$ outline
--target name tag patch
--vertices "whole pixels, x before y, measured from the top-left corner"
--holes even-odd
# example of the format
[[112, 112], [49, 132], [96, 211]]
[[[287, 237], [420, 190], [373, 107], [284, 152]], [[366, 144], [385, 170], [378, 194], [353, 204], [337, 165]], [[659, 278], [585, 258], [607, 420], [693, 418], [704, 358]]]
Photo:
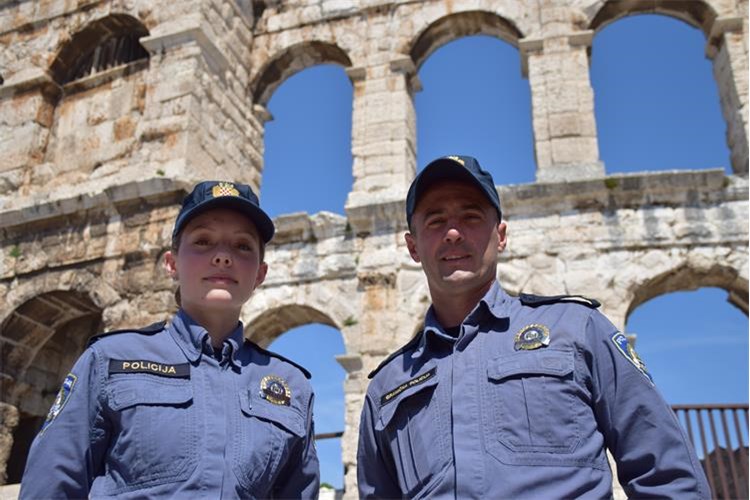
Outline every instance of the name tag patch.
[[394, 400], [394, 398], [406, 390], [410, 388], [421, 384], [435, 376], [436, 372], [436, 367], [402, 384], [396, 388], [388, 392], [381, 397], [381, 406], [386, 404]]
[[145, 373], [167, 377], [176, 378], [190, 378], [190, 367], [189, 363], [175, 364], [168, 364], [144, 360], [120, 360], [112, 359], [109, 363], [109, 374], [122, 373]]

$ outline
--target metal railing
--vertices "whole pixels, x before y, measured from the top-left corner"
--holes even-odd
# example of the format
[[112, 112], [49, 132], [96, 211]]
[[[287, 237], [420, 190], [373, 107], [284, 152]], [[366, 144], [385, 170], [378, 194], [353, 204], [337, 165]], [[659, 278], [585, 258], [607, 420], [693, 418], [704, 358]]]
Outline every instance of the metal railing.
[[[671, 405], [678, 419], [685, 429], [700, 459], [706, 473], [714, 498], [729, 499], [748, 499], [748, 404], [703, 404], [699, 405]], [[697, 443], [695, 429], [699, 439]]]

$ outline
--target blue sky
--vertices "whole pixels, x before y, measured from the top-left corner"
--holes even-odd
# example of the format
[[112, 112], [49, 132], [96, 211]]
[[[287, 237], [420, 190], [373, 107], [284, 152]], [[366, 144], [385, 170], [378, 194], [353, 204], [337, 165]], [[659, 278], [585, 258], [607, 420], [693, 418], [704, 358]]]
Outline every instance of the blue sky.
[[[700, 31], [680, 21], [662, 16], [633, 16], [613, 23], [595, 35], [590, 66], [601, 157], [607, 173], [683, 169], [724, 168], [731, 173], [717, 88], [710, 61], [704, 57], [705, 39]], [[521, 77], [518, 49], [500, 40], [480, 36], [463, 38], [441, 47], [418, 71], [424, 90], [416, 95], [418, 152], [418, 166], [445, 154], [469, 154], [480, 159], [499, 185], [534, 182], [534, 167], [529, 82]], [[324, 210], [343, 214], [345, 201], [352, 184], [350, 147], [352, 87], [341, 66], [313, 66], [289, 78], [274, 94], [268, 106], [275, 119], [266, 125], [265, 166], [260, 202], [272, 216], [299, 211], [314, 213]], [[748, 402], [748, 318], [726, 301], [726, 290], [707, 288], [659, 296], [638, 307], [629, 318], [626, 331], [638, 334], [636, 348], [669, 403]], [[322, 325], [307, 325], [285, 333], [270, 347], [310, 368], [316, 393], [316, 432], [344, 430], [343, 371], [333, 357], [345, 352], [339, 331]], [[322, 480], [341, 488], [343, 480], [339, 439], [318, 442]]]

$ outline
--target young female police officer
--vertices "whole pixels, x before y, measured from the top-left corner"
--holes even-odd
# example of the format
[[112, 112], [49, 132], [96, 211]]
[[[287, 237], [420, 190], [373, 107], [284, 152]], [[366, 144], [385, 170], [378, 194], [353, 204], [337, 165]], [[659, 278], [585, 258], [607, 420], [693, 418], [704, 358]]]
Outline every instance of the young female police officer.
[[314, 445], [312, 418], [313, 396], [307, 371], [288, 360], [264, 350], [243, 338], [243, 326], [239, 321], [240, 309], [265, 278], [264, 245], [272, 238], [275, 227], [249, 186], [226, 182], [201, 182], [185, 199], [174, 226], [172, 248], [165, 256], [166, 271], [179, 282], [178, 300], [181, 308], [171, 320], [138, 330], [117, 331], [94, 337], [65, 380], [30, 453], [21, 488], [21, 498], [152, 497], [316, 497], [319, 484], [319, 467]]

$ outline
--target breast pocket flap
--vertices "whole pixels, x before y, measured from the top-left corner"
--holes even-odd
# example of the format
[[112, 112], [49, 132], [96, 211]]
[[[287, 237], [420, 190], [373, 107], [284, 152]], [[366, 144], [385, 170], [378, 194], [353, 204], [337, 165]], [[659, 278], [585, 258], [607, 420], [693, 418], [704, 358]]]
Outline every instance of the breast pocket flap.
[[376, 430], [381, 430], [387, 427], [399, 408], [407, 404], [415, 399], [414, 397], [422, 394], [426, 391], [432, 390], [438, 384], [438, 380], [435, 367], [401, 383], [396, 385], [381, 396], [380, 403], [379, 419], [375, 426]]
[[125, 381], [113, 383], [110, 388], [110, 404], [113, 410], [119, 410], [138, 405], [180, 405], [188, 403], [193, 399], [192, 387], [188, 380], [178, 384], [140, 378], [139, 380]]
[[248, 416], [258, 418], [278, 426], [299, 437], [304, 437], [306, 433], [305, 428], [305, 420], [298, 410], [292, 406], [276, 405], [270, 402], [260, 399], [252, 398], [248, 396], [247, 391], [240, 391], [240, 406], [243, 413]]
[[565, 377], [574, 371], [574, 353], [570, 351], [560, 351], [544, 350], [539, 352], [531, 351], [526, 351], [498, 357], [491, 361], [488, 367], [488, 379], [499, 381], [509, 377], [520, 375], [543, 375]]

